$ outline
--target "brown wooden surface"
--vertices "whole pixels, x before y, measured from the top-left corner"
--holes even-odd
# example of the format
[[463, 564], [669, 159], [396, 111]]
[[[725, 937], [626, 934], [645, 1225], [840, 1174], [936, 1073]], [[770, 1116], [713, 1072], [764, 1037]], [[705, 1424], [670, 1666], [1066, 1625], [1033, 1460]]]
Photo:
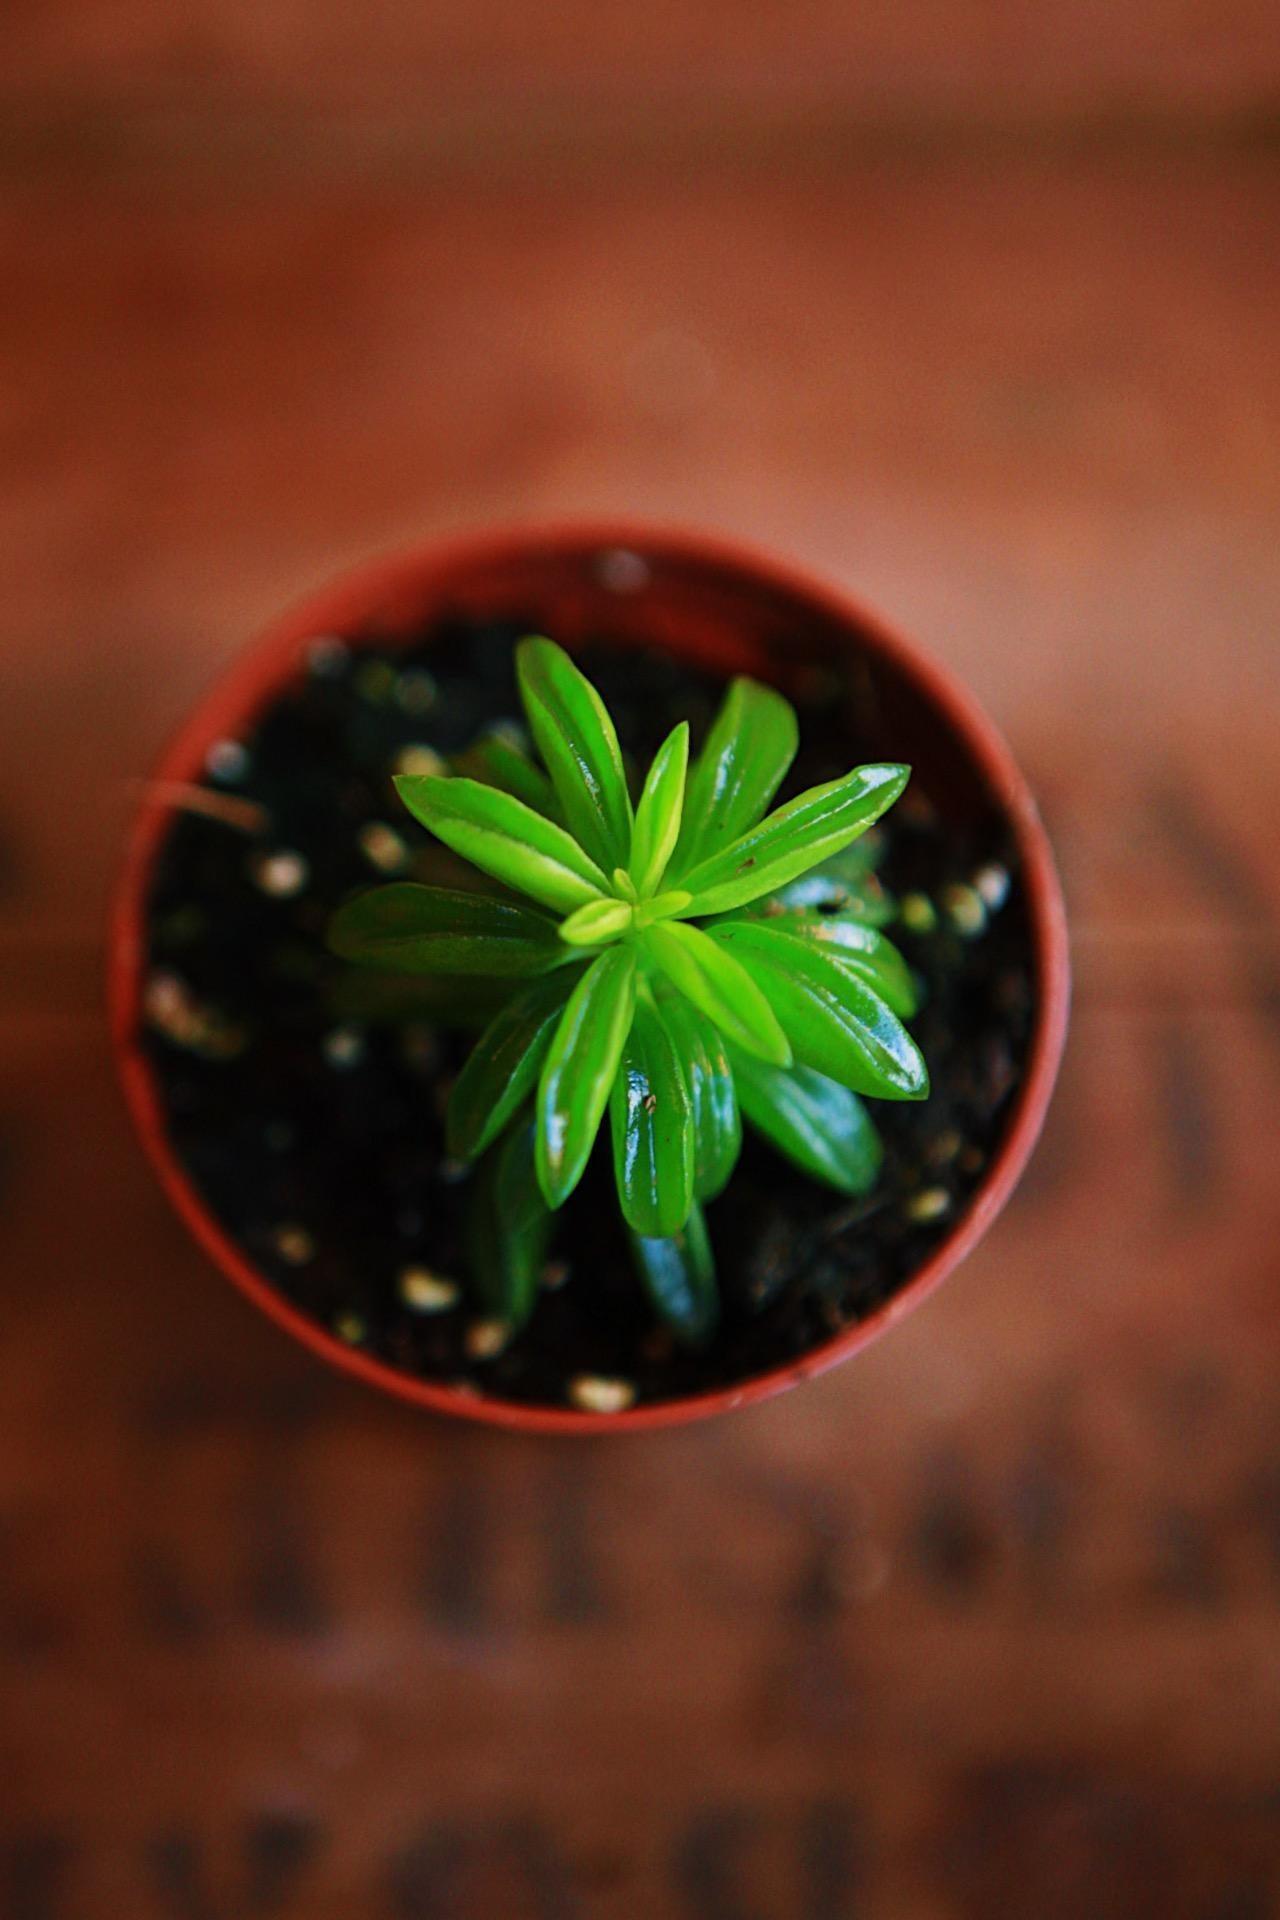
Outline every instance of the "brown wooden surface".
[[[0, 79], [0, 1275], [0, 1920], [508, 1920], [1121, 1920], [1259, 1920], [1280, 1913], [1280, 854], [1280, 476], [1276, 158], [1252, 137], [1273, 100], [1280, 48], [1266, 8], [719, 8], [379, 8], [60, 2], [5, 11]], [[419, 1419], [329, 1377], [231, 1296], [187, 1243], [139, 1161], [112, 1084], [98, 1008], [98, 932], [123, 821], [163, 736], [246, 636], [293, 594], [370, 551], [468, 522], [600, 510], [694, 521], [758, 538], [853, 582], [966, 674], [1014, 740], [1055, 829], [1076, 930], [1078, 1009], [1060, 1096], [1030, 1178], [988, 1243], [922, 1313], [837, 1376], [721, 1425], [612, 1445], [541, 1445]]]

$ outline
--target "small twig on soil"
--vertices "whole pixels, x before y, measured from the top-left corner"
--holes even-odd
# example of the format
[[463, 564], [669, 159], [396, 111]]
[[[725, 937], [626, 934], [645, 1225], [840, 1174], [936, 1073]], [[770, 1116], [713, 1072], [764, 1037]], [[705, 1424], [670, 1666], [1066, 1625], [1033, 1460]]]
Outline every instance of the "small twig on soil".
[[196, 784], [164, 781], [140, 781], [133, 784], [146, 796], [164, 801], [176, 809], [201, 815], [221, 822], [236, 830], [255, 835], [262, 833], [270, 821], [265, 807], [251, 800], [217, 793]]

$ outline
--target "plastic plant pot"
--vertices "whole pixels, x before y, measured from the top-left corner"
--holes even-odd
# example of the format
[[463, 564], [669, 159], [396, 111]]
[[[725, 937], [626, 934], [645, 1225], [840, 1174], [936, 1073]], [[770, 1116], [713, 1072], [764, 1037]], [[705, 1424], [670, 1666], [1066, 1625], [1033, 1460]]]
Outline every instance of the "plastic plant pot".
[[[1012, 1193], [1040, 1132], [1059, 1065], [1068, 1018], [1069, 970], [1065, 916], [1053, 859], [1034, 801], [1003, 739], [970, 694], [945, 668], [852, 596], [783, 562], [711, 536], [622, 524], [586, 524], [508, 530], [436, 543], [381, 560], [313, 595], [269, 627], [215, 686], [164, 753], [129, 838], [109, 933], [108, 987], [114, 1049], [129, 1110], [160, 1182], [194, 1237], [237, 1288], [300, 1343], [343, 1371], [417, 1406], [519, 1429], [565, 1433], [621, 1432], [686, 1422], [764, 1400], [852, 1357], [918, 1306], [976, 1246]], [[742, 670], [784, 686], [797, 672], [796, 635], [805, 635], [805, 667], [855, 675], [893, 742], [893, 757], [910, 761], [936, 807], [958, 817], [997, 816], [1017, 869], [1029, 942], [1034, 1003], [1017, 1086], [981, 1180], [922, 1262], [881, 1306], [805, 1351], [734, 1382], [609, 1412], [516, 1400], [412, 1373], [346, 1342], [290, 1301], [214, 1214], [173, 1144], [162, 1088], [143, 1039], [148, 968], [148, 910], [157, 858], [174, 820], [175, 796], [202, 780], [211, 746], [244, 733], [300, 675], [318, 637], [389, 647], [418, 634], [439, 614], [487, 621], [521, 616], [532, 607], [543, 629], [568, 646], [596, 635], [665, 652], [722, 676]]]

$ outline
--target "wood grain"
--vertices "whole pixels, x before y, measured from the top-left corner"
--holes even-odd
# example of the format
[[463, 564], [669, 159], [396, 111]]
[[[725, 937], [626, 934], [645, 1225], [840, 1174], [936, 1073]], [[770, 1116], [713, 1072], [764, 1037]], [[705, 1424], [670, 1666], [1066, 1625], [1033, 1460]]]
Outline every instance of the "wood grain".
[[1143, 0], [1119, 9], [1094, 0], [1067, 13], [992, 0], [965, 10], [942, 0], [878, 0], [854, 9], [833, 0], [769, 0], [745, 9], [722, 0], [662, 1], [629, 15], [574, 0], [554, 9], [517, 7], [500, 0], [418, 6], [399, 0], [362, 13], [327, 0], [306, 7], [279, 0], [14, 0], [3, 17], [3, 94], [58, 107], [104, 99], [128, 108], [210, 101], [222, 108], [380, 111], [430, 108], [452, 128], [495, 129], [572, 100], [575, 141], [620, 119], [644, 127], [655, 142], [685, 115], [729, 110], [737, 138], [756, 113], [832, 111], [881, 123], [1002, 118], [1017, 124], [1060, 116], [1216, 115], [1273, 106], [1280, 69], [1280, 36], [1269, 8], [1253, 0], [1216, 12], [1182, 0]]
[[[0, 25], [0, 488], [0, 1298], [0, 1920], [991, 1920], [1260, 1920], [1280, 1911], [1280, 1332], [1277, 1328], [1280, 810], [1276, 161], [1262, 140], [1280, 49], [1267, 11], [1167, 4], [1087, 9], [666, 5], [626, 20], [606, 9], [414, 8], [25, 0]], [[462, 524], [576, 511], [686, 519], [760, 540], [849, 581], [954, 664], [999, 718], [1042, 796], [1063, 862], [1076, 934], [1077, 1017], [1061, 1090], [1029, 1178], [989, 1241], [926, 1309], [840, 1374], [723, 1424], [615, 1445], [539, 1445], [416, 1418], [317, 1368], [229, 1292], [171, 1219], [127, 1131], [97, 1010], [101, 914], [137, 783], [190, 702], [283, 602], [366, 553]]]
[[[1077, 918], [1084, 926], [1214, 928], [1184, 836], [1161, 815], [1162, 795], [1184, 790], [1189, 818], [1255, 877], [1241, 932], [1256, 939], [1276, 901], [1270, 820], [1278, 802], [1272, 714], [1280, 688], [1277, 439], [1275, 176], [1271, 166], [1130, 164], [834, 171], [752, 194], [715, 180], [668, 192], [307, 193], [205, 199], [168, 183], [159, 196], [37, 188], [10, 196], [0, 233], [8, 295], [0, 316], [10, 555], [0, 638], [8, 694], [0, 715], [0, 832], [26, 879], [21, 913], [50, 939], [96, 930], [123, 824], [163, 737], [238, 646], [291, 596], [371, 551], [445, 527], [537, 513], [612, 511], [729, 527], [846, 578], [957, 666], [1016, 741], [1057, 832]], [[61, 765], [93, 766], [94, 808], [50, 808], [23, 766], [33, 740]]]
[[[617, 1446], [543, 1446], [420, 1420], [324, 1374], [237, 1301], [183, 1240], [124, 1135], [96, 1021], [54, 1014], [0, 1031], [0, 1107], [15, 1170], [0, 1228], [12, 1352], [0, 1510], [8, 1549], [0, 1612], [9, 1851], [60, 1845], [68, 1912], [254, 1912], [253, 1876], [272, 1873], [282, 1914], [389, 1912], [822, 1915], [1091, 1910], [1089, 1889], [1154, 1863], [1123, 1911], [1202, 1915], [1237, 1871], [1272, 1898], [1280, 1868], [1272, 1820], [1280, 1680], [1269, 1654], [1280, 1597], [1280, 1398], [1268, 1258], [1280, 1221], [1272, 1182], [1274, 1074], [1251, 1011], [1191, 1014], [1176, 1029], [1201, 1062], [1213, 1177], [1191, 1184], [1153, 1073], [1172, 1030], [1162, 1015], [1083, 1012], [1040, 1170], [992, 1239], [936, 1301], [846, 1372], [723, 1425]], [[1081, 1904], [1060, 1904], [1059, 1874], [1043, 1856], [1063, 1829]]]

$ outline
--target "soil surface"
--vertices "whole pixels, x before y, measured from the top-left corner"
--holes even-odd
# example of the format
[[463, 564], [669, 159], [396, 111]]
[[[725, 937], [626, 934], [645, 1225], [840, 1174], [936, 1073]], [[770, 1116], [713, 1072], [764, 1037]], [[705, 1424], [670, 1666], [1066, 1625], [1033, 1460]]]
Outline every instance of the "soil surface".
[[[706, 1212], [719, 1267], [723, 1325], [706, 1352], [684, 1352], [656, 1325], [631, 1268], [614, 1198], [606, 1126], [586, 1179], [557, 1224], [545, 1293], [526, 1331], [503, 1352], [479, 1358], [464, 1255], [468, 1169], [446, 1157], [441, 1111], [470, 1036], [433, 1026], [426, 983], [407, 1002], [397, 982], [344, 969], [323, 948], [330, 912], [351, 889], [400, 875], [457, 880], [460, 874], [398, 805], [389, 778], [455, 753], [496, 722], [519, 723], [511, 648], [536, 620], [498, 625], [444, 621], [405, 645], [315, 641], [306, 672], [241, 736], [214, 745], [203, 782], [211, 810], [177, 812], [153, 870], [143, 1034], [179, 1157], [212, 1213], [284, 1295], [335, 1335], [409, 1373], [524, 1403], [566, 1405], [583, 1376], [602, 1376], [647, 1403], [740, 1382], [813, 1348], [884, 1303], [915, 1272], [970, 1202], [999, 1143], [1025, 1062], [1033, 1011], [1030, 938], [1016, 869], [998, 820], [959, 829], [931, 809], [925, 767], [884, 826], [880, 876], [917, 923], [888, 929], [923, 979], [923, 1007], [911, 1026], [930, 1066], [933, 1092], [924, 1104], [870, 1103], [887, 1151], [876, 1193], [854, 1203], [807, 1180], [750, 1130], [731, 1186]], [[723, 688], [713, 673], [603, 641], [576, 653], [616, 718], [625, 751], [643, 765], [679, 717], [691, 720], [696, 747]], [[902, 757], [859, 716], [856, 689], [824, 672], [798, 693], [802, 750], [779, 799], [869, 758]]]

